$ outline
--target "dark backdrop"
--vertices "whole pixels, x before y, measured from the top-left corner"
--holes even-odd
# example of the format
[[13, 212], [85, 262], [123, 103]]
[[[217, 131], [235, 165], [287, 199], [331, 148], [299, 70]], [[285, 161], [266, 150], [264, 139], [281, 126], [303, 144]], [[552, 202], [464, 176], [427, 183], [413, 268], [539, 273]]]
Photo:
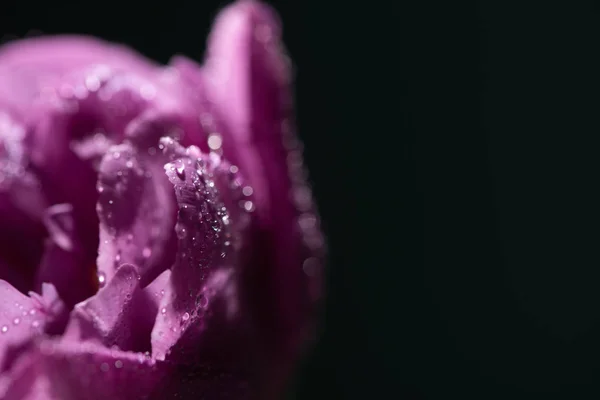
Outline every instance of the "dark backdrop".
[[[272, 1], [285, 22], [285, 39], [297, 67], [297, 98], [299, 129], [306, 146], [306, 157], [331, 248], [328, 290], [321, 340], [305, 364], [293, 390], [297, 399], [397, 398], [402, 399], [579, 399], [600, 397], [600, 299], [598, 163], [600, 6], [594, 1], [524, 1], [520, 0], [379, 2], [301, 1]], [[167, 1], [135, 6], [135, 2], [72, 2], [57, 0], [39, 6], [28, 1], [1, 5], [0, 32], [22, 37], [33, 29], [48, 33], [71, 32], [85, 33], [128, 44], [150, 57], [165, 63], [174, 52], [200, 59], [210, 23], [222, 1]]]

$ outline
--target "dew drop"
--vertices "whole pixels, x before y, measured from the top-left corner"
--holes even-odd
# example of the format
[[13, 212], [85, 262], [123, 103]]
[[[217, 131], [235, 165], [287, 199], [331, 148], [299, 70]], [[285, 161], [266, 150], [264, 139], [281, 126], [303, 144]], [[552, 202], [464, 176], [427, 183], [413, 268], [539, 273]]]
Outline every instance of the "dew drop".
[[187, 312], [185, 312], [182, 316], [182, 320], [184, 321], [188, 321], [190, 317], [189, 313]]
[[117, 369], [119, 369], [123, 367], [123, 362], [120, 360], [116, 360], [114, 364]]
[[105, 363], [102, 363], [100, 367], [101, 371], [106, 372], [109, 370], [109, 366], [108, 363], [104, 362]]
[[167, 311], [166, 308], [162, 308], [161, 310], [161, 314], [166, 314]]
[[249, 201], [245, 201], [243, 205], [245, 210], [249, 212], [253, 211], [254, 209], [254, 204], [253, 202], [248, 200]]
[[253, 188], [249, 186], [245, 186], [242, 190], [242, 193], [246, 196], [251, 196], [253, 193]]
[[220, 135], [215, 133], [208, 136], [208, 146], [209, 146], [211, 150], [217, 150], [221, 148], [222, 144], [222, 139]]
[[103, 287], [105, 285], [106, 281], [106, 277], [104, 273], [102, 272], [98, 272], [97, 276], [99, 287]]
[[30, 315], [34, 315], [36, 314], [36, 310], [34, 309], [30, 309], [29, 312]]
[[37, 320], [36, 320], [32, 322], [32, 327], [34, 328], [38, 328], [40, 326], [40, 322]]
[[8, 326], [4, 325], [0, 330], [4, 335], [5, 332], [6, 334], [8, 330]]
[[184, 239], [187, 235], [187, 230], [182, 226], [178, 224], [175, 228], [177, 236], [180, 239]]
[[13, 323], [14, 325], [18, 325], [20, 322], [21, 321], [19, 317], [17, 317], [13, 319]]
[[142, 252], [142, 256], [145, 258], [149, 258], [151, 256], [152, 252], [151, 248], [149, 247], [145, 247]]
[[118, 262], [121, 260], [121, 255], [119, 254], [118, 253], [115, 257], [115, 261]]
[[126, 163], [126, 167], [128, 168], [132, 168], [133, 166], [133, 162], [130, 160], [129, 159]]
[[208, 305], [208, 298], [206, 296], [202, 295], [201, 295], [198, 302], [199, 306], [204, 308], [205, 307]]

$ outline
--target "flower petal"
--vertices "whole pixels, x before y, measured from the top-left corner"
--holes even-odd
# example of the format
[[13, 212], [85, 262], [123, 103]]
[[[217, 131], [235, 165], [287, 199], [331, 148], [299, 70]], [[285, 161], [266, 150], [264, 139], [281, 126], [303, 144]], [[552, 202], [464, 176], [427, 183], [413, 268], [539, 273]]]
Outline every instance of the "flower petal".
[[224, 155], [240, 167], [254, 191], [255, 201], [253, 241], [249, 245], [251, 253], [244, 279], [247, 296], [244, 300], [253, 304], [254, 318], [263, 328], [264, 352], [281, 361], [274, 363], [279, 371], [284, 371], [283, 363], [291, 364], [311, 328], [315, 313], [314, 307], [321, 288], [321, 266], [324, 253], [324, 244], [310, 190], [306, 184], [299, 142], [291, 130], [292, 109], [290, 87], [290, 65], [280, 45], [281, 29], [274, 12], [260, 1], [239, 1], [228, 7], [218, 17], [208, 42], [208, 55], [204, 70], [208, 95], [225, 119], [227, 130], [223, 139]]
[[4, 398], [14, 400], [78, 400], [84, 398], [88, 400], [124, 400], [148, 398], [164, 378], [164, 369], [148, 357], [141, 354], [108, 349], [92, 343], [75, 343], [46, 340], [26, 354], [18, 367], [11, 371], [10, 381], [5, 389]]
[[135, 267], [130, 264], [124, 264], [116, 272], [113, 278], [94, 296], [84, 302], [77, 305], [72, 313], [70, 322], [63, 338], [68, 341], [92, 341], [99, 342], [107, 347], [116, 346], [122, 349], [141, 352], [149, 350], [150, 346], [150, 334], [157, 312], [157, 302], [152, 300], [140, 287], [139, 282], [140, 276]]
[[[217, 320], [228, 321], [223, 325], [237, 328], [242, 318], [240, 311], [234, 265], [243, 237], [242, 232], [245, 214], [239, 211], [240, 206], [235, 200], [241, 193], [238, 177], [216, 155], [210, 156], [201, 154], [197, 148], [183, 149], [170, 138], [164, 138], [161, 142], [166, 153], [174, 157], [173, 161], [165, 165], [165, 171], [174, 188], [179, 208], [176, 229], [178, 240], [178, 252], [152, 334], [153, 357], [162, 360], [171, 352], [176, 344], [181, 354], [174, 355], [179, 362], [195, 362], [194, 354], [199, 354], [189, 350], [190, 344], [197, 349], [202, 347], [206, 330]], [[226, 329], [218, 329], [218, 334], [224, 337], [227, 333]]]
[[0, 259], [5, 266], [11, 266], [11, 269], [0, 268], [0, 278], [7, 280], [22, 292], [32, 288], [34, 273], [42, 254], [42, 245], [45, 231], [41, 221], [41, 213], [45, 207], [45, 200], [41, 192], [37, 179], [31, 172], [29, 168], [29, 160], [24, 146], [25, 132], [24, 125], [12, 114], [0, 107]]
[[32, 101], [39, 96], [42, 91], [48, 87], [59, 85], [64, 76], [74, 71], [97, 64], [108, 65], [133, 71], [139, 74], [151, 73], [156, 67], [146, 59], [123, 46], [113, 44], [89, 37], [81, 36], [47, 36], [16, 41], [0, 47], [0, 99], [7, 99], [21, 111], [25, 112], [31, 108]]
[[99, 199], [97, 208], [100, 218], [100, 242], [98, 262], [99, 275], [106, 282], [110, 281], [121, 264], [126, 263], [134, 264], [142, 278], [142, 286], [146, 284], [172, 264], [175, 239], [173, 231], [175, 208], [172, 190], [162, 171], [162, 167], [166, 161], [162, 154], [156, 154], [156, 148], [151, 155], [145, 148], [136, 148], [130, 142], [112, 147], [110, 152], [106, 154], [101, 165], [98, 183]]
[[72, 204], [58, 204], [47, 209], [44, 217], [44, 221], [50, 236], [46, 243], [46, 249], [36, 276], [36, 288], [40, 288], [43, 283], [48, 282], [53, 284], [59, 292], [61, 297], [70, 308], [77, 303], [93, 295], [97, 289], [97, 281], [94, 254], [87, 254], [79, 241], [79, 236], [75, 230], [75, 223]]
[[19, 292], [4, 280], [0, 280], [0, 370], [6, 368], [6, 364], [11, 362], [10, 350], [23, 345], [45, 330], [52, 324], [63, 319], [65, 310], [64, 305], [59, 299], [53, 286], [48, 284], [44, 286], [42, 295], [31, 293], [27, 296]]

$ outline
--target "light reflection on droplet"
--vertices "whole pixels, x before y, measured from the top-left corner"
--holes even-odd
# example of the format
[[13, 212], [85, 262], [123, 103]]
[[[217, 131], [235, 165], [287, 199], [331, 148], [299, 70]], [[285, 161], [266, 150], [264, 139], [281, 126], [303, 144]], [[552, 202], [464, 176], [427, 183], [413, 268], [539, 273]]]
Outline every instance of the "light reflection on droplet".
[[254, 210], [254, 203], [251, 201], [245, 201], [243, 206], [246, 211], [250, 212]]
[[182, 320], [185, 321], [189, 320], [190, 316], [188, 312], [185, 312], [182, 316]]
[[2, 333], [6, 333], [8, 330], [8, 326], [4, 325], [0, 330]]
[[102, 272], [98, 272], [97, 277], [99, 286], [102, 287], [105, 285], [106, 281], [106, 277], [104, 273]]
[[210, 134], [208, 138], [208, 144], [211, 150], [217, 150], [221, 148], [222, 144], [222, 139], [220, 135], [218, 134]]
[[246, 186], [242, 189], [242, 193], [246, 196], [251, 196], [253, 194], [253, 190], [252, 187], [248, 186]]

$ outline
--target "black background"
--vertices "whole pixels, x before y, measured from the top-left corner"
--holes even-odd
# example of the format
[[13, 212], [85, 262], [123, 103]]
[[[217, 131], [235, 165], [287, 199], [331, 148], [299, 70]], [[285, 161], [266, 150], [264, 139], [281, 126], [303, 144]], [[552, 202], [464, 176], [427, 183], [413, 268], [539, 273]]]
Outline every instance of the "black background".
[[[331, 248], [328, 290], [321, 340], [307, 360], [292, 391], [296, 399], [396, 398], [401, 399], [555, 399], [600, 398], [600, 299], [598, 162], [600, 5], [591, 1], [470, 1], [360, 2], [272, 1], [285, 23], [285, 41], [297, 66], [296, 95], [299, 129], [306, 146], [305, 154]], [[85, 33], [128, 44], [157, 61], [166, 62], [173, 53], [183, 53], [200, 61], [212, 17], [226, 1], [173, 1], [165, 2], [47, 2], [44, 6], [21, 1], [1, 6], [0, 32], [22, 37], [34, 29], [47, 33]]]

